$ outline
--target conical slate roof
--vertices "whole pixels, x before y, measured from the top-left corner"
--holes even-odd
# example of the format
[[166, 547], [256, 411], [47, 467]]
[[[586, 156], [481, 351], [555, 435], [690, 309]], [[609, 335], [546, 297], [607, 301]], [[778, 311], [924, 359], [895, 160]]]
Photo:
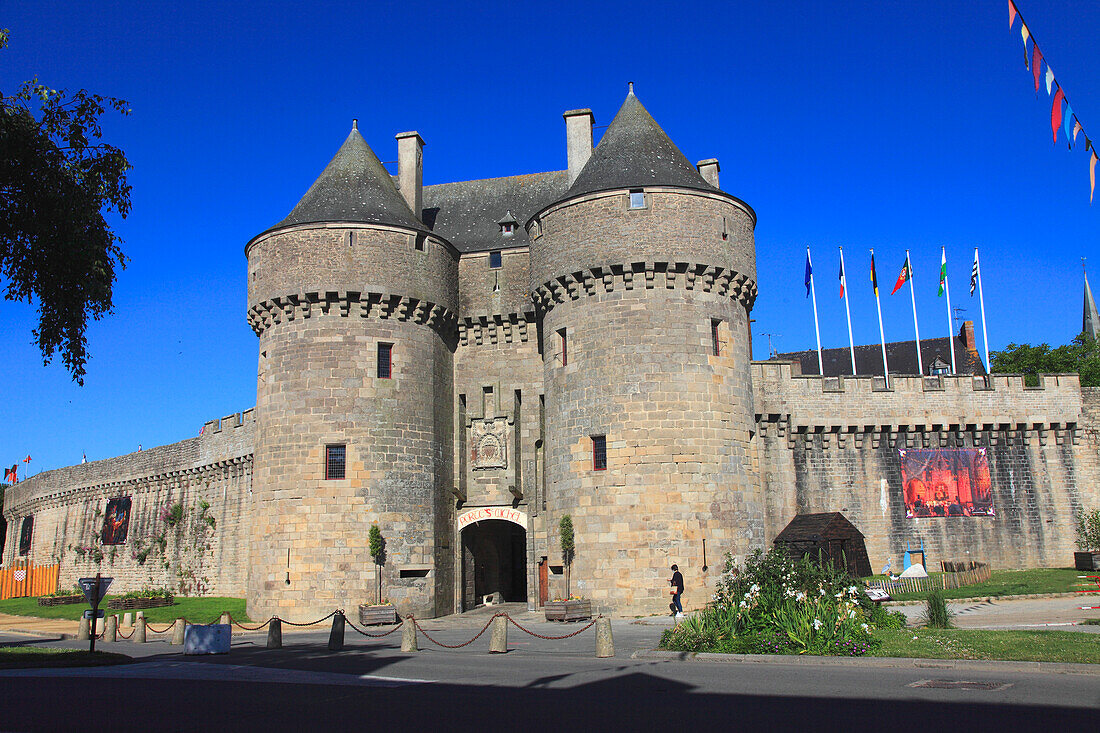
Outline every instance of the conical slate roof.
[[705, 181], [696, 169], [670, 139], [636, 97], [631, 89], [624, 103], [607, 129], [588, 162], [566, 194], [566, 198], [605, 190], [651, 186], [672, 186], [713, 191], [717, 189]]
[[426, 228], [413, 213], [394, 183], [392, 178], [353, 124], [352, 130], [334, 157], [287, 217], [271, 229], [277, 229], [293, 225], [323, 222], [360, 222], [400, 226], [421, 230]]
[[1094, 339], [1100, 339], [1100, 316], [1088, 282], [1086, 273], [1084, 283], [1084, 298], [1083, 321], [1082, 330]]

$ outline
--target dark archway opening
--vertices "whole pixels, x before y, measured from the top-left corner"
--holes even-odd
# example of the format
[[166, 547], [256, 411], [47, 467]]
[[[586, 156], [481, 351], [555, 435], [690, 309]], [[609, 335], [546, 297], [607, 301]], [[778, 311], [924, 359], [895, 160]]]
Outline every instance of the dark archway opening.
[[506, 602], [527, 601], [526, 532], [524, 528], [514, 523], [501, 520], [484, 520], [469, 526], [462, 531], [463, 610], [470, 610], [482, 604], [485, 596], [499, 592]]

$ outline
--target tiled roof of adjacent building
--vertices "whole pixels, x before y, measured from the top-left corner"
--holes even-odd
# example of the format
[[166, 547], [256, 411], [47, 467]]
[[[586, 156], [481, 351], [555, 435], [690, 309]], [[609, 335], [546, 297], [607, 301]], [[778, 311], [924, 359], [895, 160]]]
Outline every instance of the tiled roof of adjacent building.
[[422, 231], [426, 227], [416, 218], [394, 183], [392, 178], [354, 125], [350, 134], [324, 170], [287, 217], [266, 231], [300, 224], [330, 222], [359, 222], [400, 226]]
[[[423, 220], [432, 231], [448, 240], [461, 252], [483, 251], [530, 244], [523, 224], [533, 215], [550, 203], [560, 198], [567, 188], [567, 173], [563, 171], [547, 172], [425, 186]], [[510, 213], [517, 223], [511, 237], [503, 237], [500, 224]]]
[[[977, 352], [974, 340], [973, 323], [966, 321], [955, 338], [955, 353], [957, 374], [986, 374], [986, 368]], [[915, 375], [919, 373], [914, 340], [899, 342], [890, 342], [886, 344], [888, 366], [891, 374], [902, 374]], [[942, 337], [921, 340], [921, 352], [925, 375], [929, 375], [934, 362], [939, 359], [949, 367], [951, 362], [949, 338]], [[883, 375], [881, 348], [879, 344], [855, 346], [856, 372], [861, 375]], [[838, 376], [852, 374], [849, 347], [822, 349], [822, 360], [825, 376]], [[819, 374], [817, 349], [777, 354], [776, 359], [800, 362], [802, 374]]]
[[671, 186], [712, 191], [718, 190], [703, 179], [696, 169], [670, 139], [631, 91], [576, 180], [566, 193], [565, 198], [606, 190], [652, 186]]

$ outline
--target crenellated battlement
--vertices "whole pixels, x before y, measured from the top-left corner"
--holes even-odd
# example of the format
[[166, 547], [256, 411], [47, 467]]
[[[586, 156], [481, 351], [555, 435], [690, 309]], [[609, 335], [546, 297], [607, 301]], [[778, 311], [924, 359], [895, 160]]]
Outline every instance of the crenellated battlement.
[[881, 429], [889, 431], [952, 431], [1036, 428], [1075, 428], [1080, 419], [1082, 399], [1079, 378], [1077, 374], [1044, 374], [1036, 387], [1026, 386], [1022, 374], [920, 376], [916, 375], [893, 375], [889, 378], [867, 375], [831, 377], [799, 374], [796, 362], [767, 361], [751, 363], [753, 385], [759, 419], [768, 422], [789, 418], [792, 430], [807, 429], [811, 432], [832, 431], [838, 428]]

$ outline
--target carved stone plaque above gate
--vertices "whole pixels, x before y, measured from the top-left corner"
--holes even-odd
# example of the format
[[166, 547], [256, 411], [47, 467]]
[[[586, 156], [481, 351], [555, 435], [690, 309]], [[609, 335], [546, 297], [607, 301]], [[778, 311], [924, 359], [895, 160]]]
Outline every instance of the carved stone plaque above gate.
[[472, 420], [471, 429], [471, 465], [474, 470], [507, 468], [507, 419], [503, 417], [477, 420]]

